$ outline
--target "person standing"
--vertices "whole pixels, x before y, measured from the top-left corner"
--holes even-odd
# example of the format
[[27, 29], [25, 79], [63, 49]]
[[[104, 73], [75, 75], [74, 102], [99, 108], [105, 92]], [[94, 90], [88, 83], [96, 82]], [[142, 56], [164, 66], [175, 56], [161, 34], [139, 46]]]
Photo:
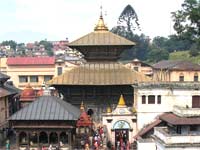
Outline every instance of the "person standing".
[[6, 150], [10, 150], [10, 143], [8, 139], [6, 142]]

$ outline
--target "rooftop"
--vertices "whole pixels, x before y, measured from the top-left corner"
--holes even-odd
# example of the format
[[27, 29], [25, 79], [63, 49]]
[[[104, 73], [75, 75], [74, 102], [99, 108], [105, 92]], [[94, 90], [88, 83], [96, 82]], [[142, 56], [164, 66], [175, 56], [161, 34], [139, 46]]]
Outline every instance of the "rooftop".
[[159, 115], [160, 120], [162, 120], [170, 124], [175, 125], [200, 125], [200, 117], [182, 117], [175, 115], [177, 114], [170, 113], [166, 113], [164, 114], [160, 116]]
[[23, 108], [14, 114], [8, 119], [11, 120], [76, 120], [78, 119], [80, 114], [80, 110], [74, 106], [69, 103], [68, 103], [57, 97], [51, 96], [44, 96], [40, 97], [33, 102]]
[[127, 68], [123, 65], [119, 63], [111, 62], [108, 63], [90, 63], [84, 64], [80, 66], [67, 71], [61, 75], [53, 78], [53, 79], [48, 82], [49, 85], [129, 85], [140, 82], [148, 82], [152, 80], [143, 74], [133, 71]]
[[185, 61], [179, 61], [181, 60], [175, 61], [168, 60], [164, 60], [162, 61], [161, 61], [153, 65], [153, 68], [158, 69], [164, 69], [173, 70], [188, 71], [200, 71], [200, 65], [192, 63], [193, 62]]
[[55, 57], [9, 57], [7, 60], [7, 65], [14, 65], [12, 66], [17, 65], [54, 65], [55, 63]]

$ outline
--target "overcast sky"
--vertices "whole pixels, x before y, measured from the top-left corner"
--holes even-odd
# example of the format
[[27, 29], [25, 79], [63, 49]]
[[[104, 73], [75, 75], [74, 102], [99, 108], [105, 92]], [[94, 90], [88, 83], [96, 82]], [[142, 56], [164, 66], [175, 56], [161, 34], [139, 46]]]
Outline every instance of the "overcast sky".
[[182, 4], [184, 0], [0, 0], [0, 42], [4, 40], [14, 40], [18, 42], [30, 42], [39, 41], [43, 39], [52, 40], [62, 40], [67, 38], [71, 41], [76, 39], [88, 33], [93, 31], [94, 27], [98, 20], [100, 12], [100, 6], [103, 6], [104, 21], [110, 29], [117, 24], [117, 20], [121, 12], [122, 12], [126, 5], [130, 4], [135, 10], [138, 16], [141, 27], [143, 33], [151, 38], [158, 36], [164, 36], [166, 37], [174, 32], [172, 27], [173, 23], [171, 17], [171, 12], [175, 11], [181, 8], [181, 4]]

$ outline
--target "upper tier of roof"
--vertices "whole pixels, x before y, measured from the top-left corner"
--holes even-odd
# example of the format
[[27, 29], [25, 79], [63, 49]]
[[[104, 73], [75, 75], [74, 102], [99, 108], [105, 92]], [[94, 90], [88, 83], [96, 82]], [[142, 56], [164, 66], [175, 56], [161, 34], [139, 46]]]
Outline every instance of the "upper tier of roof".
[[98, 62], [91, 63], [93, 62], [85, 64], [67, 71], [61, 75], [53, 78], [53, 79], [48, 82], [48, 84], [53, 85], [131, 85], [140, 82], [149, 82], [152, 80], [151, 79], [143, 74], [136, 71], [131, 70], [127, 68], [123, 65], [119, 63], [115, 62], [97, 63]]
[[117, 35], [109, 31], [94, 31], [70, 43], [69, 42], [69, 47], [73, 47], [82, 46], [132, 46], [136, 45], [135, 43], [131, 41], [126, 39], [123, 37]]
[[55, 57], [8, 57], [7, 61], [7, 65], [54, 65], [55, 63]]
[[94, 32], [92, 32], [70, 43], [69, 44], [70, 47], [85, 46], [134, 46], [135, 44], [135, 43], [131, 41], [126, 39], [123, 37], [117, 35], [109, 31], [104, 22], [102, 15], [101, 15], [99, 19], [98, 23], [94, 29]]

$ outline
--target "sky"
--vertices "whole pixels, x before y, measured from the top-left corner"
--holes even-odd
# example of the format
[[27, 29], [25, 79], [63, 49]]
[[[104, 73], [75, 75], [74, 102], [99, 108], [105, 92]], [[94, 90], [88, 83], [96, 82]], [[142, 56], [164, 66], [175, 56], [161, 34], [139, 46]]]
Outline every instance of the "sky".
[[141, 29], [141, 33], [143, 33], [148, 36], [152, 39], [157, 36], [162, 36], [166, 37], [171, 34], [175, 33], [173, 29], [173, 22], [171, 16], [171, 12], [181, 9], [181, 5], [184, 0], [0, 0], [0, 41], [10, 40], [14, 40], [19, 43], [20, 42], [25, 42], [23, 43], [38, 41], [46, 39], [50, 41], [63, 40], [67, 38], [70, 42], [88, 33], [92, 32], [99, 18], [100, 12], [100, 6], [102, 5], [103, 9], [102, 10], [104, 16], [104, 20], [109, 29], [117, 25], [118, 18], [125, 7], [129, 4], [133, 7], [136, 12], [137, 13]]

